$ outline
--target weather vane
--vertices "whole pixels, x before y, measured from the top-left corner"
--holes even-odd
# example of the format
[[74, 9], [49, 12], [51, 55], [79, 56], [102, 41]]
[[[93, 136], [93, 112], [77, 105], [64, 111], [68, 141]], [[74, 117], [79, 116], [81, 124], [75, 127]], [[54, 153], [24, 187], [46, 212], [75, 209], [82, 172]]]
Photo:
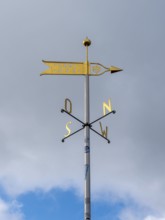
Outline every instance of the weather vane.
[[[117, 67], [113, 66], [108, 68], [99, 63], [89, 63], [88, 58], [88, 48], [91, 44], [91, 42], [87, 37], [83, 42], [83, 44], [86, 48], [86, 62], [67, 62], [47, 61], [43, 60], [43, 63], [47, 65], [50, 68], [41, 73], [41, 75], [84, 75], [85, 79], [84, 88], [84, 121], [79, 119], [72, 114], [72, 103], [70, 99], [66, 98], [65, 101], [64, 109], [61, 109], [61, 112], [67, 114], [76, 120], [81, 124], [81, 128], [76, 131], [72, 133], [68, 125], [72, 123], [70, 120], [66, 125], [66, 129], [68, 132], [62, 140], [63, 143], [67, 139], [82, 130], [84, 130], [84, 155], [85, 163], [84, 161], [85, 169], [85, 179], [84, 202], [84, 220], [91, 220], [91, 212], [90, 179], [90, 130], [91, 130], [106, 140], [110, 143], [110, 141], [108, 138], [108, 127], [104, 130], [100, 121], [101, 134], [92, 128], [92, 125], [97, 122], [106, 117], [112, 113], [114, 114], [117, 111], [113, 110], [112, 111], [111, 102], [109, 98], [108, 103], [103, 102], [103, 116], [97, 119], [90, 123], [90, 99], [89, 92], [90, 94], [89, 85], [89, 76], [99, 76], [107, 72], [115, 73], [123, 70]], [[106, 114], [106, 110], [109, 112]]]

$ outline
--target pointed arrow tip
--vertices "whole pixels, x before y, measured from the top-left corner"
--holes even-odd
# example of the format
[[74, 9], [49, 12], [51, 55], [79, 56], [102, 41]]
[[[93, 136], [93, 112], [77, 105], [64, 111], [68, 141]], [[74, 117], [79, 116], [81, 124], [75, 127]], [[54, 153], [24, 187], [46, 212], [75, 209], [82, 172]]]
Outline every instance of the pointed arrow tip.
[[113, 73], [120, 72], [118, 71], [122, 71], [124, 70], [117, 67], [113, 66], [110, 67], [110, 72]]

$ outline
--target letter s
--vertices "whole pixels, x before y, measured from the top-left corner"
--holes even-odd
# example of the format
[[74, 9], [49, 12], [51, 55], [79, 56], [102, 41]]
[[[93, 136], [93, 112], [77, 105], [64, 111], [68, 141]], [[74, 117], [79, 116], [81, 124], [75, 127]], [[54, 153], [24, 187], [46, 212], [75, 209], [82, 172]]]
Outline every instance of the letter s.
[[73, 123], [70, 121], [66, 124], [66, 129], [68, 132], [69, 133], [64, 136], [67, 137], [71, 134], [71, 129], [67, 126], [70, 126], [68, 125]]

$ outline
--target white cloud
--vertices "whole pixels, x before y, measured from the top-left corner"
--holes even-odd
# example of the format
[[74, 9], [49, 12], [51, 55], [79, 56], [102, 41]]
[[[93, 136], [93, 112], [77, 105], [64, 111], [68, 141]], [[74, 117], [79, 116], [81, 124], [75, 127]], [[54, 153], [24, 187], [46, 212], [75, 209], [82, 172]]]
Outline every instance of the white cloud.
[[165, 216], [163, 217], [151, 216], [147, 216], [147, 218], [146, 216], [144, 220], [165, 220]]
[[[123, 209], [119, 215], [119, 219], [122, 220], [165, 220], [165, 216], [163, 215], [161, 215], [161, 216], [154, 213], [152, 213], [151, 209], [150, 211], [143, 208], [142, 207], [140, 208], [137, 207], [131, 208], [128, 207], [128, 208]], [[153, 214], [148, 214], [151, 213]]]
[[131, 209], [128, 208], [123, 210], [122, 211], [119, 216], [119, 219], [122, 220], [138, 220], [143, 219], [141, 217], [143, 216], [139, 214], [141, 213], [138, 213], [134, 211]]
[[13, 201], [9, 203], [5, 202], [4, 200], [0, 199], [0, 219], [3, 220], [23, 220], [24, 218], [22, 213], [21, 212], [20, 207], [21, 209], [20, 205], [21, 204], [19, 204], [15, 201]]

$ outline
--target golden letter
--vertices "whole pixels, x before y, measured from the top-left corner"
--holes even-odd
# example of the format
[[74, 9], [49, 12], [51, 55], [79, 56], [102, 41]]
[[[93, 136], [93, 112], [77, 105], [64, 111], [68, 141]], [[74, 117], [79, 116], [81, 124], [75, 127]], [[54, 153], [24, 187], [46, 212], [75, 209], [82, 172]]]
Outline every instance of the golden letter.
[[68, 125], [73, 123], [70, 121], [66, 124], [66, 129], [68, 132], [68, 134], [64, 136], [67, 137], [71, 134], [71, 129], [67, 126], [70, 126]]
[[104, 101], [103, 104], [103, 115], [107, 114], [106, 113], [106, 108], [110, 113], [112, 110], [112, 108], [110, 99], [109, 98], [108, 103], [107, 105]]
[[[65, 98], [65, 111], [66, 111], [71, 114], [72, 112], [72, 104], [71, 100], [67, 98], [66, 100]], [[69, 111], [68, 108], [68, 102], [69, 104]]]
[[100, 127], [102, 135], [103, 136], [107, 138], [108, 132], [108, 127], [106, 125], [106, 130], [103, 130], [101, 122], [98, 123], [100, 123]]

